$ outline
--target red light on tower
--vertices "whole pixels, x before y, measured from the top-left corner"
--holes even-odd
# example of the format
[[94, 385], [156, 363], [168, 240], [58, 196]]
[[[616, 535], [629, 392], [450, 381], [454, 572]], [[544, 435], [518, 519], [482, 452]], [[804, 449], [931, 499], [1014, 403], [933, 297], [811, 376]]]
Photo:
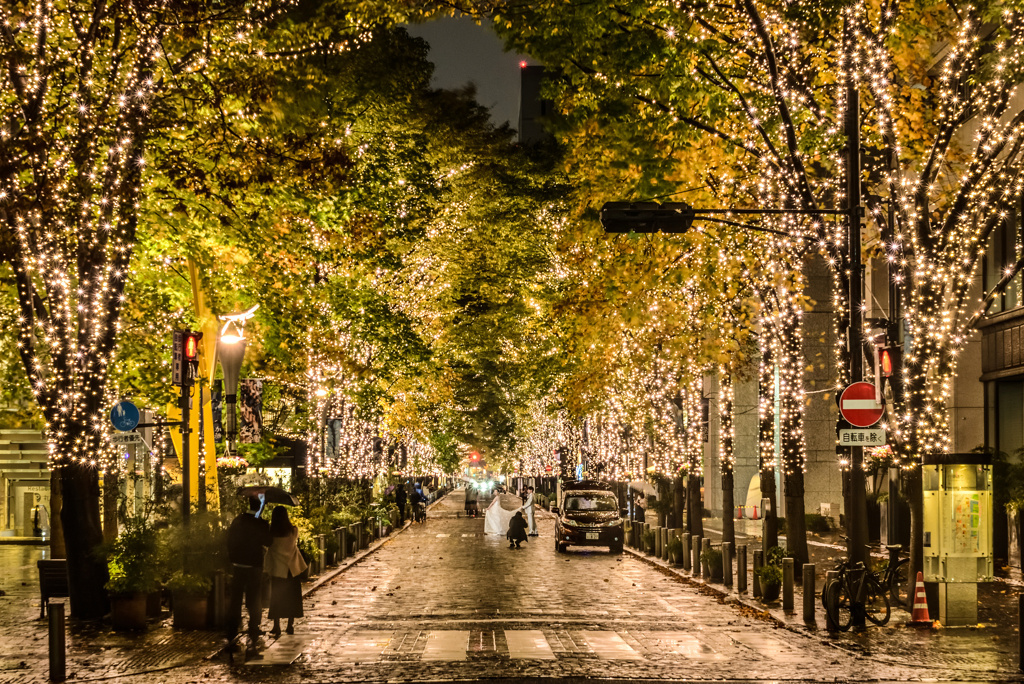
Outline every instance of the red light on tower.
[[527, 60], [522, 60], [519, 62], [519, 66], [522, 70], [523, 69], [527, 68], [528, 64]]

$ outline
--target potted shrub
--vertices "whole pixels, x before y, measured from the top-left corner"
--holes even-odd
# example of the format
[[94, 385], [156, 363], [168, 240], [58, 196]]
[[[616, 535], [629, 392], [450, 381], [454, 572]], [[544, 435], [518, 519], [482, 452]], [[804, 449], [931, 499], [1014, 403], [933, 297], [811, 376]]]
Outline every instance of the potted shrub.
[[682, 566], [683, 562], [683, 547], [682, 540], [677, 537], [672, 537], [669, 542], [667, 548], [670, 562], [676, 566]]
[[772, 602], [778, 599], [783, 579], [781, 570], [778, 566], [770, 564], [766, 564], [758, 569], [758, 578], [760, 583], [762, 595], [762, 601], [766, 603]]
[[647, 530], [642, 535], [643, 548], [645, 553], [649, 555], [653, 555], [655, 548], [655, 534], [653, 530]]
[[207, 625], [207, 608], [209, 593], [212, 587], [212, 579], [207, 575], [180, 570], [171, 575], [166, 585], [172, 591], [173, 622], [174, 628], [185, 629], [205, 629]]
[[178, 525], [166, 528], [161, 533], [162, 578], [166, 587], [171, 593], [174, 627], [184, 629], [205, 629], [213, 618], [209, 618], [209, 600], [215, 573], [227, 569], [226, 546], [219, 516], [213, 513], [205, 512], [193, 516], [188, 528]]
[[129, 629], [140, 630], [146, 628], [148, 595], [158, 589], [157, 539], [153, 528], [143, 516], [127, 519], [120, 535], [107, 549], [107, 558], [109, 579], [105, 586], [109, 594], [111, 603], [111, 622], [116, 629]]
[[708, 568], [710, 581], [721, 581], [723, 578], [723, 559], [721, 550], [713, 547], [709, 547], [700, 553], [700, 561]]

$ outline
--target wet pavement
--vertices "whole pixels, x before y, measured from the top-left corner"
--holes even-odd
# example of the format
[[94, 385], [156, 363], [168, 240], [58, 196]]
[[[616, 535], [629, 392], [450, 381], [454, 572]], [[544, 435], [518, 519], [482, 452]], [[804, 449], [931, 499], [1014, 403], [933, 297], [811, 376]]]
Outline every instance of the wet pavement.
[[[435, 505], [425, 524], [411, 526], [309, 594], [304, 601], [306, 617], [296, 622], [296, 637], [265, 641], [261, 657], [232, 665], [217, 650], [216, 634], [203, 632], [176, 632], [163, 625], [137, 637], [104, 632], [103, 646], [70, 637], [68, 672], [78, 681], [201, 682], [362, 682], [515, 680], [606, 681], [1019, 681], [1015, 661], [1016, 634], [1004, 625], [987, 629], [918, 631], [899, 626], [834, 637], [727, 596], [721, 588], [703, 586], [631, 553], [612, 555], [604, 550], [574, 550], [557, 555], [553, 547], [553, 517], [539, 515], [540, 536], [511, 551], [503, 538], [483, 536], [483, 520], [459, 517], [463, 500], [459, 490]], [[35, 584], [29, 590], [0, 599], [0, 682], [45, 682], [45, 626], [39, 619]], [[147, 668], [142, 655], [157, 652], [162, 645], [186, 661]], [[34, 583], [34, 559], [26, 556], [24, 574]]]

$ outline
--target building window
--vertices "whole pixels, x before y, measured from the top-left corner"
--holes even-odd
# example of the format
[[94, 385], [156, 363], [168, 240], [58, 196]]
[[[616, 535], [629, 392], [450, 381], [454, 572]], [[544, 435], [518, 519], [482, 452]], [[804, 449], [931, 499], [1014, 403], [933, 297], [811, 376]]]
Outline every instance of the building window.
[[[1005, 269], [1013, 265], [1019, 260], [1022, 250], [1021, 228], [1022, 224], [1021, 217], [1024, 212], [1019, 207], [1017, 215], [1012, 216], [994, 231], [983, 264], [983, 285], [986, 293], [992, 289], [1000, 280]], [[995, 298], [986, 313], [992, 314], [1008, 311], [1022, 305], [1022, 274], [1018, 273], [1011, 283], [1006, 287], [1003, 293]]]

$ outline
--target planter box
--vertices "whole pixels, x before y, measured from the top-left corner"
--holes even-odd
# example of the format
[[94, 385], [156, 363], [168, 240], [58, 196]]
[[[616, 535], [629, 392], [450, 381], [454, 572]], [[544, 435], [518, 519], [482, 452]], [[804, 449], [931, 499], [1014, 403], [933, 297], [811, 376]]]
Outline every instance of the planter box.
[[111, 608], [111, 622], [115, 629], [124, 630], [144, 630], [147, 625], [146, 611], [148, 594], [141, 593], [122, 595], [114, 595], [110, 596]]
[[778, 600], [781, 588], [781, 584], [765, 585], [762, 584], [762, 595], [761, 599], [763, 603], [768, 603]]
[[173, 594], [173, 626], [178, 629], [191, 629], [198, 630], [207, 628], [207, 609], [208, 599], [207, 595]]

